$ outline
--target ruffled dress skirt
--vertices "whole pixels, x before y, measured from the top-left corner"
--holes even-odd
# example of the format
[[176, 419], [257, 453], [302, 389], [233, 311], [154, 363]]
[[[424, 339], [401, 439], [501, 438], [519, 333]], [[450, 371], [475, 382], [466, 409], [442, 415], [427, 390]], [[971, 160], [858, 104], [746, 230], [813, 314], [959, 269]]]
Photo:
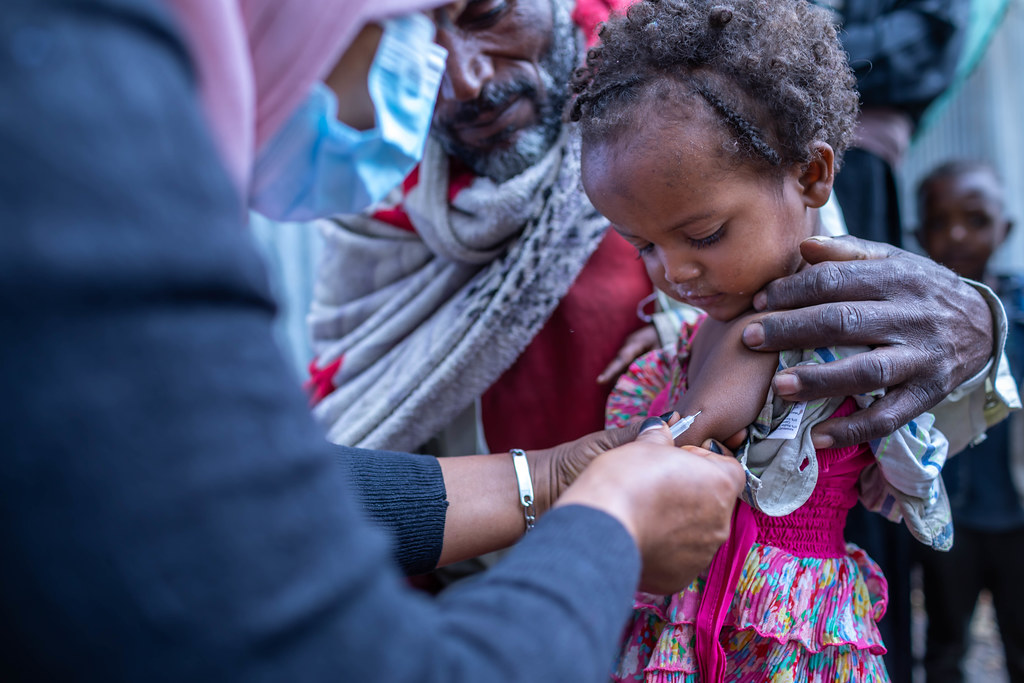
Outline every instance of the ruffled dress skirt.
[[856, 500], [855, 477], [872, 455], [864, 447], [818, 452], [819, 478], [815, 491], [803, 506], [786, 517], [769, 517], [740, 501], [729, 540], [716, 555], [709, 570], [680, 593], [664, 597], [639, 592], [613, 680], [653, 683], [754, 683], [787, 683], [884, 682], [889, 680], [881, 657], [886, 651], [876, 625], [887, 605], [887, 584], [879, 567], [862, 549], [843, 541], [846, 513]]
[[[839, 681], [889, 681], [881, 656], [886, 652], [875, 623], [886, 610], [886, 582], [878, 567], [863, 551], [851, 545], [846, 558], [800, 558], [770, 546], [755, 544], [744, 563], [735, 597], [719, 640], [725, 652], [725, 681], [732, 683], [835, 683]], [[696, 653], [696, 616], [705, 582], [702, 576], [681, 593], [671, 596], [636, 595], [635, 609], [614, 681], [643, 681], [647, 683], [697, 683], [701, 680]]]

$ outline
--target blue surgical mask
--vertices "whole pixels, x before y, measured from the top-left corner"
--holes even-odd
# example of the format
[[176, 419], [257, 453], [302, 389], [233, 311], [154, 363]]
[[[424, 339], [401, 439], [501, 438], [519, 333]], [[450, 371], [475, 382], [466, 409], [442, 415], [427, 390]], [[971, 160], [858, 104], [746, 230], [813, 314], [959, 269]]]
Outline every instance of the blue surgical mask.
[[337, 96], [323, 84], [316, 84], [307, 100], [266, 146], [255, 162], [251, 186], [250, 207], [270, 218], [285, 221], [299, 221], [332, 215], [357, 212], [380, 200], [405, 178], [422, 156], [441, 77], [445, 68], [447, 51], [432, 42], [435, 26], [426, 16], [417, 13], [384, 22], [383, 32], [368, 78], [368, 89], [376, 111], [376, 126], [370, 131], [357, 131], [337, 119]]

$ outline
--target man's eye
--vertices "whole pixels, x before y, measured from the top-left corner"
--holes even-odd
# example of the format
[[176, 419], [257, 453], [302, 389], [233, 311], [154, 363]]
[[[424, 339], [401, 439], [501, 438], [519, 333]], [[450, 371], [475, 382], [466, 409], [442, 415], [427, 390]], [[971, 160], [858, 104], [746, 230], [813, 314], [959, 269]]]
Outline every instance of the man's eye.
[[504, 0], [478, 0], [468, 4], [459, 19], [460, 24], [472, 27], [484, 27], [492, 25], [502, 16], [508, 7], [508, 3]]

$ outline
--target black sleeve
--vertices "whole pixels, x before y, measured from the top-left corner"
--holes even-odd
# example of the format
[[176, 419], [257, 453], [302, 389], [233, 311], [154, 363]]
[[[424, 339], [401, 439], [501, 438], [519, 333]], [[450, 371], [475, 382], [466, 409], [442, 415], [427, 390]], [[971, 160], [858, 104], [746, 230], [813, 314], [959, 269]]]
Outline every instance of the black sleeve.
[[410, 575], [423, 573], [435, 569], [441, 553], [447, 500], [439, 463], [435, 457], [392, 452], [366, 451], [360, 449], [339, 447], [338, 461], [345, 470], [354, 494], [371, 520], [388, 530], [394, 541], [394, 557], [405, 573]]
[[840, 36], [854, 68], [863, 103], [867, 106], [895, 106], [907, 110], [916, 117], [951, 84], [964, 43], [969, 15], [969, 0], [849, 0]]
[[582, 506], [556, 510], [498, 567], [464, 589], [436, 601], [407, 589], [392, 558], [388, 536], [368, 522], [350, 492], [351, 480], [312, 422], [304, 397], [271, 337], [273, 309], [259, 256], [243, 226], [244, 208], [214, 152], [190, 76], [188, 57], [159, 0], [3, 0], [0, 4], [0, 495], [0, 615], [0, 679], [136, 681], [598, 681], [607, 671], [639, 572], [639, 554], [623, 527], [607, 515]]

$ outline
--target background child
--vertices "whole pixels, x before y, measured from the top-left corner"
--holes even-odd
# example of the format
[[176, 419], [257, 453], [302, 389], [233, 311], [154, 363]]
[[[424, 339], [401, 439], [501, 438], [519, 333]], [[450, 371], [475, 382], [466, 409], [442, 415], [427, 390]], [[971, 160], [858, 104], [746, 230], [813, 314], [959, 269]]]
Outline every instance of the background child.
[[[957, 542], [950, 553], [921, 553], [928, 622], [925, 664], [928, 683], [963, 681], [961, 666], [967, 647], [969, 623], [982, 587], [991, 592], [1006, 656], [1006, 664], [1011, 682], [1024, 682], [1024, 585], [1018, 573], [1024, 562], [1024, 445], [1019, 414], [989, 429], [986, 440], [948, 463], [943, 473], [957, 530]], [[1024, 375], [1024, 284], [1019, 277], [996, 277], [988, 271], [988, 261], [1006, 237], [1012, 225], [1005, 212], [1003, 190], [995, 170], [988, 164], [970, 161], [953, 161], [936, 168], [920, 184], [918, 190], [920, 225], [917, 238], [930, 256], [961, 275], [987, 283], [1001, 296], [1009, 322], [1006, 350], [1012, 373], [1019, 385]]]
[[875, 622], [885, 610], [885, 581], [876, 565], [858, 548], [844, 545], [845, 515], [860, 494], [866, 506], [894, 520], [905, 519], [915, 536], [926, 544], [947, 548], [951, 540], [948, 506], [939, 475], [947, 444], [927, 414], [884, 440], [843, 449], [815, 449], [809, 427], [829, 417], [847, 415], [877, 398], [867, 395], [792, 405], [771, 396], [770, 380], [777, 367], [829, 362], [866, 350], [837, 347], [770, 355], [748, 351], [739, 340], [756, 292], [769, 281], [801, 268], [800, 241], [820, 232], [818, 209], [828, 200], [838, 160], [849, 141], [858, 106], [853, 79], [827, 13], [801, 0], [661, 1], [646, 0], [606, 24], [584, 67], [574, 76], [572, 118], [581, 122], [583, 185], [593, 203], [638, 251], [655, 285], [670, 296], [708, 312], [696, 325], [684, 327], [677, 349], [640, 358], [609, 401], [609, 422], [674, 409], [699, 417], [678, 442], [699, 443], [709, 437], [723, 439], [748, 426], [750, 439], [737, 455], [747, 471], [747, 488], [734, 516], [732, 534], [703, 577], [677, 596], [637, 595], [633, 624], [616, 673], [617, 680], [680, 681], [887, 681], [881, 654], [885, 652]]

